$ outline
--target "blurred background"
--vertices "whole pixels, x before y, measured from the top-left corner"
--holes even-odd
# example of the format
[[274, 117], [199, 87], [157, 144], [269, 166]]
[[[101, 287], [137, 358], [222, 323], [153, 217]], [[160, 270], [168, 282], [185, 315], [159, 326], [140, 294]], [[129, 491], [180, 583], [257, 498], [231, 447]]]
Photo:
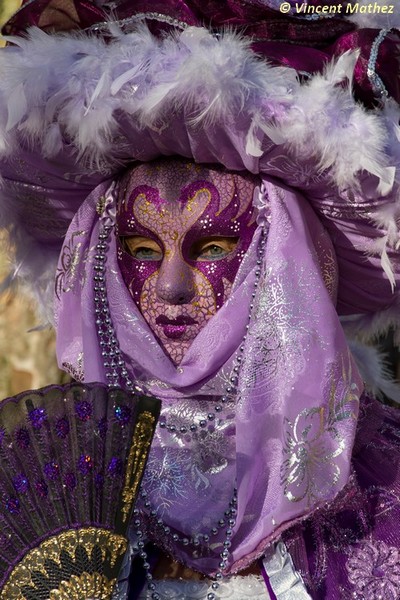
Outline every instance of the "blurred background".
[[21, 0], [0, 0], [0, 15], [1, 23], [4, 23], [9, 17], [14, 12], [18, 9], [21, 4]]
[[[16, 394], [24, 390], [36, 388], [52, 383], [57, 383], [66, 378], [58, 369], [55, 360], [55, 346], [54, 333], [49, 329], [34, 332], [30, 330], [41, 325], [40, 321], [34, 310], [34, 302], [19, 289], [15, 288], [7, 291], [0, 295], [0, 399]], [[0, 238], [0, 283], [8, 275], [12, 267], [11, 259], [12, 251], [5, 238]], [[0, 0], [0, 20], [2, 25], [19, 7], [22, 0]]]

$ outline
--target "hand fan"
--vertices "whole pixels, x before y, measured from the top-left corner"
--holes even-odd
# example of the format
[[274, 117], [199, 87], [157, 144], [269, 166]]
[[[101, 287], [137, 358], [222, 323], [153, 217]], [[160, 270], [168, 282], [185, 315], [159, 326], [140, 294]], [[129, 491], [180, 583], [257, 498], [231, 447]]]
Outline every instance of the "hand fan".
[[128, 545], [126, 533], [132, 508], [136, 498], [160, 408], [160, 402], [155, 399], [128, 393], [120, 389], [110, 389], [101, 384], [75, 384], [52, 386], [4, 400], [0, 405], [0, 600], [65, 600], [110, 599]]

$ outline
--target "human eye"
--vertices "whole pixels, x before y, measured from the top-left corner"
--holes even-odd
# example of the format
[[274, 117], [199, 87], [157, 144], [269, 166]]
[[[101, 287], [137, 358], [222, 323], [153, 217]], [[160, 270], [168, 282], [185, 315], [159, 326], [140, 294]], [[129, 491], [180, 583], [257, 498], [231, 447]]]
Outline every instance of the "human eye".
[[237, 246], [238, 238], [230, 238], [217, 237], [213, 238], [208, 238], [197, 241], [193, 246], [192, 251], [192, 256], [195, 260], [202, 261], [215, 261], [223, 259], [233, 252]]
[[161, 261], [163, 256], [162, 250], [157, 242], [153, 239], [140, 236], [130, 236], [122, 238], [122, 244], [124, 248], [131, 256], [140, 261]]

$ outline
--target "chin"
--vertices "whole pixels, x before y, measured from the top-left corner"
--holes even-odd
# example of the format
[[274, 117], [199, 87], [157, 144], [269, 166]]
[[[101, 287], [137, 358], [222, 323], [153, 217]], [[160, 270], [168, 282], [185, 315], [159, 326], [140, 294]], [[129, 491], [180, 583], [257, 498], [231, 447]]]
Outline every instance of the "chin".
[[181, 341], [183, 340], [175, 341], [169, 340], [166, 342], [160, 341], [165, 353], [166, 353], [175, 365], [178, 366], [182, 361], [187, 351], [192, 344], [193, 340], [187, 341]]

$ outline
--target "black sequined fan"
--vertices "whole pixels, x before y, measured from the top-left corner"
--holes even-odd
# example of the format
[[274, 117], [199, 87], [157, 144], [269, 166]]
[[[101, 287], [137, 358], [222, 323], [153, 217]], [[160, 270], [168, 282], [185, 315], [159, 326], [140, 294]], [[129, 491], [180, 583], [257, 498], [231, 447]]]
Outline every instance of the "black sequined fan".
[[100, 384], [72, 384], [64, 386], [53, 386], [5, 400], [0, 405], [0, 600], [86, 600], [90, 598], [106, 600], [111, 598], [127, 546], [126, 531], [145, 465], [160, 407], [159, 400], [127, 393], [119, 389], [110, 389]]

